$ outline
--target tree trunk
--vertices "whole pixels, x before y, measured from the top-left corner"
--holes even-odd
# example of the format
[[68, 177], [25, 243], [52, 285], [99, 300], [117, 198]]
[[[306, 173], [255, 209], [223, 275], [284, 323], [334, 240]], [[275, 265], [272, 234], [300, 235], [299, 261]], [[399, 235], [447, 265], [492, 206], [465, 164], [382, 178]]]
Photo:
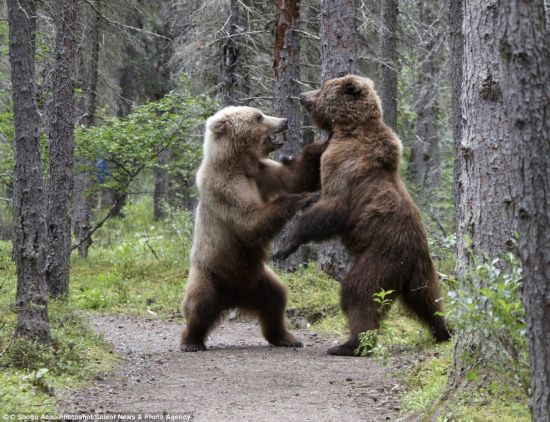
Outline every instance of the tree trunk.
[[430, 1], [421, 1], [419, 5], [420, 18], [426, 29], [421, 35], [420, 62], [420, 70], [417, 83], [418, 91], [415, 106], [416, 113], [415, 138], [412, 144], [409, 166], [410, 179], [417, 191], [417, 197], [420, 203], [424, 205], [430, 201], [432, 193], [439, 183], [439, 168], [440, 164], [438, 122], [438, 83], [434, 78], [437, 73], [437, 61], [439, 54], [435, 37], [439, 35], [435, 29], [437, 23], [432, 11], [433, 5]]
[[[357, 50], [356, 35], [356, 0], [345, 0], [341, 1], [329, 0], [321, 0], [321, 22], [320, 27], [321, 49], [321, 78], [322, 82], [332, 78], [356, 72]], [[329, 274], [339, 279], [344, 275], [349, 266], [349, 256], [339, 240], [333, 240], [320, 245], [318, 258], [320, 267]]]
[[[468, 269], [473, 267], [472, 254], [481, 260], [485, 257], [495, 258], [512, 249], [512, 236], [515, 230], [513, 214], [513, 195], [509, 169], [512, 157], [504, 106], [502, 99], [501, 74], [496, 38], [497, 28], [497, 0], [486, 0], [482, 2], [466, 3], [464, 11], [464, 45], [462, 107], [464, 116], [462, 140], [459, 148], [460, 160], [458, 187], [460, 214], [457, 230], [457, 243], [458, 253], [456, 273], [464, 288], [475, 294], [482, 286], [469, 284]], [[475, 333], [459, 332], [457, 336], [450, 385], [456, 387], [463, 379], [469, 364], [464, 352], [490, 346], [480, 343]]]
[[46, 275], [50, 296], [56, 298], [68, 296], [69, 286], [71, 248], [71, 220], [73, 185], [74, 147], [74, 81], [76, 37], [76, 0], [59, 0], [56, 9], [55, 24], [57, 29], [55, 51], [55, 62], [53, 74], [53, 94], [51, 127], [49, 135], [49, 170], [47, 223], [48, 227], [48, 241]]
[[[85, 259], [88, 255], [88, 250], [93, 240], [87, 235], [92, 226], [93, 210], [97, 201], [93, 186], [95, 182], [95, 162], [77, 158], [77, 169], [75, 177], [74, 196], [74, 214], [73, 231], [77, 239], [79, 255]], [[102, 2], [98, 0], [95, 4], [98, 11], [90, 8], [93, 24], [89, 36], [90, 56], [89, 61], [82, 60], [83, 67], [87, 67], [87, 70], [81, 69], [80, 83], [85, 90], [84, 107], [84, 115], [81, 120], [82, 125], [89, 127], [95, 124], [97, 100], [97, 89], [100, 43]]]
[[461, 100], [462, 82], [463, 38], [462, 26], [463, 22], [463, 0], [450, 0], [449, 14], [450, 22], [450, 52], [449, 56], [451, 85], [451, 115], [452, 133], [454, 149], [454, 186], [455, 208], [455, 222], [461, 221], [460, 204], [460, 188], [459, 184], [461, 165], [461, 159], [460, 148], [462, 136], [462, 121], [463, 121]]
[[499, 42], [497, 46], [501, 54], [504, 83], [502, 89], [508, 117], [508, 128], [512, 142], [512, 167], [508, 169], [511, 174], [516, 193], [515, 198], [515, 211], [520, 237], [517, 249], [522, 263], [523, 275], [523, 301], [526, 312], [532, 380], [532, 415], [534, 421], [550, 421], [550, 107], [550, 45], [548, 35], [545, 31], [545, 14], [543, 1], [500, 0], [498, 14]]
[[166, 208], [168, 201], [167, 201], [169, 186], [169, 175], [167, 170], [162, 166], [168, 163], [170, 158], [170, 151], [162, 151], [158, 157], [159, 166], [154, 168], [154, 193], [153, 198], [154, 202], [153, 219], [156, 221], [164, 220], [168, 214]]
[[[300, 79], [300, 46], [298, 34], [294, 31], [298, 25], [300, 0], [276, 0], [274, 56], [275, 85], [274, 102], [275, 115], [288, 118], [289, 127], [286, 135], [277, 135], [286, 137], [286, 142], [275, 154], [277, 159], [284, 157], [295, 157], [299, 154], [301, 141], [301, 114], [300, 105], [298, 100], [299, 88], [297, 83]], [[284, 261], [274, 262], [275, 265], [288, 271], [295, 271], [299, 265], [306, 262], [311, 252], [310, 248], [305, 246]], [[285, 242], [297, 218], [295, 216], [285, 227], [276, 239], [274, 249], [278, 250]]]
[[245, 49], [243, 42], [247, 28], [247, 22], [240, 9], [240, 0], [230, 0], [229, 15], [224, 36], [221, 47], [222, 57], [221, 66], [221, 81], [220, 94], [222, 106], [235, 105], [243, 105], [247, 102], [242, 100], [247, 96], [247, 82], [244, 75]]
[[14, 121], [14, 157], [15, 161], [13, 211], [14, 231], [13, 256], [16, 265], [17, 279], [16, 299], [17, 319], [15, 334], [46, 344], [51, 343], [47, 306], [48, 300], [45, 272], [45, 249], [47, 238], [45, 214], [45, 199], [39, 138], [39, 122], [34, 71], [34, 57], [36, 18], [36, 2], [31, 0], [7, 0], [8, 12], [12, 90]]
[[379, 50], [380, 68], [380, 96], [382, 103], [383, 114], [385, 123], [393, 129], [397, 129], [397, 101], [398, 96], [397, 87], [398, 62], [397, 49], [397, 30], [398, 8], [398, 0], [390, 0], [386, 1], [382, 0], [380, 6]]

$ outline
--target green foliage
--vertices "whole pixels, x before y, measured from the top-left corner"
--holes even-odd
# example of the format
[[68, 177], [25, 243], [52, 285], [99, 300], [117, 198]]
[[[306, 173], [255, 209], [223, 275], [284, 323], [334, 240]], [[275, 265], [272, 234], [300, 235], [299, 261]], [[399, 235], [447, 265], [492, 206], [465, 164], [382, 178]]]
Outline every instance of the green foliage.
[[[81, 126], [76, 132], [76, 156], [95, 164], [98, 159], [104, 159], [110, 163], [109, 174], [101, 187], [107, 187], [114, 190], [125, 191], [130, 183], [143, 169], [157, 167], [160, 154], [164, 151], [170, 151], [171, 158], [168, 169], [174, 173], [181, 175], [186, 180], [191, 178], [199, 164], [201, 155], [200, 131], [196, 130], [213, 111], [216, 105], [208, 96], [191, 96], [185, 84], [177, 91], [173, 91], [160, 100], [137, 107], [125, 118], [109, 118], [100, 126], [86, 128]], [[95, 171], [95, 167], [87, 170]]]
[[387, 290], [381, 289], [380, 292], [374, 293], [373, 296], [373, 301], [378, 304], [378, 312], [380, 313], [384, 313], [391, 305], [393, 301], [389, 296], [396, 291], [392, 290]]
[[377, 342], [377, 330], [369, 330], [359, 334], [359, 341], [360, 343], [358, 347], [355, 351], [355, 355], [358, 356], [367, 357], [372, 355], [375, 349]]
[[[164, 166], [172, 176], [184, 181], [192, 179], [201, 159], [202, 134], [201, 125], [217, 106], [215, 102], [206, 95], [195, 96], [189, 92], [189, 79], [183, 78], [179, 89], [170, 93], [161, 99], [135, 108], [126, 118], [108, 117], [101, 125], [92, 127], [77, 127], [75, 133], [75, 155], [90, 164], [88, 168], [83, 165], [76, 170], [88, 170], [94, 172], [97, 160], [103, 159], [109, 162], [109, 175], [101, 184], [97, 184], [94, 189], [109, 188], [118, 191], [127, 191], [129, 185], [144, 169], [150, 169], [159, 165], [159, 155], [164, 151], [169, 151], [170, 159]], [[12, 146], [13, 130], [13, 112], [0, 112], [0, 182], [10, 186], [13, 175], [14, 163]], [[41, 141], [44, 153], [48, 146], [45, 137], [42, 133]], [[42, 156], [46, 163], [46, 152]]]
[[452, 356], [450, 345], [445, 345], [440, 352], [436, 352], [432, 355], [424, 359], [416, 365], [411, 372], [402, 373], [404, 383], [407, 391], [401, 401], [401, 414], [406, 415], [413, 412], [418, 413], [425, 414], [431, 411], [434, 406], [442, 395], [446, 387], [448, 371], [451, 364]]
[[[449, 292], [449, 307], [451, 311], [448, 315], [459, 335], [467, 335], [474, 333], [482, 347], [474, 350], [470, 350], [465, 358], [474, 366], [471, 377], [475, 372], [475, 362], [481, 360], [490, 369], [503, 376], [513, 376], [514, 381], [527, 393], [530, 386], [530, 374], [528, 352], [528, 343], [524, 309], [521, 299], [522, 274], [519, 262], [512, 254], [507, 254], [503, 260], [497, 259], [490, 262], [474, 263], [473, 269], [469, 271], [464, 282], [460, 283], [461, 286], [468, 286]], [[473, 291], [471, 286], [487, 286]], [[480, 368], [484, 371], [488, 368]]]
[[[502, 422], [530, 421], [529, 412], [526, 398], [522, 392], [509, 383], [507, 377], [498, 378], [488, 383], [471, 383], [456, 394], [445, 394], [449, 369], [452, 361], [453, 348], [452, 344], [437, 345], [436, 351], [425, 354], [412, 369], [400, 374], [407, 391], [401, 401], [401, 412], [403, 416], [412, 414], [424, 416], [423, 420], [478, 422], [494, 421]], [[479, 374], [472, 373], [470, 377], [479, 379]]]

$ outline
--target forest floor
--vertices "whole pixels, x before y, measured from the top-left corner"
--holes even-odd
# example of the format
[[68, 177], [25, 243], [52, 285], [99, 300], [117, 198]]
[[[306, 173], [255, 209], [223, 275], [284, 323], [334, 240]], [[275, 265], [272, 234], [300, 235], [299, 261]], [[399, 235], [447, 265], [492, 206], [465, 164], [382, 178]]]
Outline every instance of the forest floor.
[[391, 360], [387, 366], [382, 366], [373, 359], [328, 356], [325, 351], [336, 339], [304, 329], [294, 331], [306, 345], [303, 349], [271, 348], [261, 336], [258, 325], [252, 321], [233, 320], [222, 323], [209, 338], [207, 352], [181, 353], [178, 347], [181, 324], [136, 316], [94, 316], [90, 318], [92, 326], [111, 343], [121, 358], [114, 370], [84, 389], [70, 392], [58, 404], [59, 411], [80, 413], [165, 414], [191, 415], [193, 421], [376, 421], [393, 420], [397, 417], [403, 388], [393, 374], [394, 370], [413, 366], [417, 360], [407, 356]]

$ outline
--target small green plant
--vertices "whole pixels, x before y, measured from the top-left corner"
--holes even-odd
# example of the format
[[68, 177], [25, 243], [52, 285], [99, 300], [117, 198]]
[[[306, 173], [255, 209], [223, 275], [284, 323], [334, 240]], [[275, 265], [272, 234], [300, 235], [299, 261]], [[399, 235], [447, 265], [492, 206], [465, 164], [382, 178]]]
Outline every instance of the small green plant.
[[389, 296], [396, 291], [392, 290], [387, 290], [381, 289], [380, 292], [376, 293], [373, 294], [373, 301], [378, 304], [378, 312], [382, 314], [384, 311], [388, 310], [391, 305], [393, 301]]
[[41, 391], [49, 395], [53, 396], [54, 392], [53, 388], [48, 382], [46, 376], [50, 369], [47, 368], [41, 368], [31, 374], [22, 376], [20, 380], [29, 382]]
[[[377, 346], [378, 336], [378, 330], [374, 329], [372, 330], [368, 330], [359, 334], [359, 345], [355, 351], [355, 355], [366, 357], [373, 355]], [[373, 294], [373, 301], [379, 305], [377, 311], [381, 314], [385, 313], [390, 308], [393, 301], [390, 296], [396, 291], [394, 290], [386, 290], [382, 289], [378, 292]]]
[[367, 357], [372, 355], [376, 347], [377, 343], [377, 339], [378, 335], [377, 330], [369, 330], [359, 334], [359, 345], [355, 351], [355, 356]]

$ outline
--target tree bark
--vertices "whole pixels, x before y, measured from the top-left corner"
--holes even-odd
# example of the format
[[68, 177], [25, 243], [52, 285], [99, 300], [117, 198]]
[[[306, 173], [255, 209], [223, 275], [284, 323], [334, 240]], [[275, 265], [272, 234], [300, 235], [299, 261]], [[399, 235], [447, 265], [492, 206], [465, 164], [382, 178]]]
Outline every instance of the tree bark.
[[425, 205], [431, 198], [432, 193], [439, 183], [440, 175], [439, 171], [440, 163], [439, 145], [438, 98], [438, 82], [433, 79], [437, 73], [437, 61], [439, 54], [435, 37], [440, 34], [435, 30], [436, 20], [433, 14], [433, 4], [428, 1], [421, 1], [418, 6], [422, 23], [426, 30], [422, 32], [420, 43], [421, 61], [417, 84], [418, 90], [415, 106], [416, 116], [415, 137], [411, 147], [411, 153], [409, 165], [409, 171], [410, 179], [417, 191], [417, 198], [421, 204]]
[[[475, 294], [483, 286], [469, 284], [468, 269], [473, 267], [472, 254], [479, 259], [498, 257], [513, 247], [512, 237], [516, 227], [513, 216], [513, 194], [509, 169], [512, 155], [502, 95], [502, 78], [496, 39], [497, 27], [497, 0], [484, 1], [465, 4], [463, 25], [464, 43], [462, 107], [464, 116], [462, 137], [459, 149], [460, 167], [457, 175], [460, 213], [457, 229], [457, 244], [458, 252], [456, 273], [464, 288]], [[461, 333], [457, 333], [452, 374], [450, 378], [450, 386], [459, 386], [469, 365], [464, 352], [490, 346], [480, 343], [475, 333]]]
[[[77, 238], [78, 252], [81, 257], [87, 258], [92, 239], [87, 235], [92, 226], [93, 210], [97, 201], [93, 186], [95, 182], [95, 162], [76, 158], [77, 166], [74, 184], [74, 211], [73, 232]], [[79, 83], [85, 89], [84, 112], [81, 122], [85, 127], [94, 126], [97, 103], [97, 91], [101, 27], [101, 19], [102, 1], [98, 0], [95, 4], [98, 11], [91, 8], [92, 24], [89, 37], [90, 55], [89, 60], [82, 59], [81, 77]]]
[[449, 57], [451, 84], [451, 116], [452, 132], [454, 151], [454, 186], [455, 208], [455, 222], [461, 221], [460, 204], [460, 193], [461, 189], [459, 185], [461, 165], [461, 159], [460, 148], [462, 136], [462, 124], [463, 120], [461, 100], [462, 84], [463, 38], [462, 26], [463, 22], [463, 0], [450, 0], [449, 8], [450, 44], [450, 52]]
[[[300, 79], [300, 49], [299, 36], [295, 30], [298, 26], [300, 0], [275, 0], [275, 27], [274, 58], [275, 83], [274, 106], [275, 115], [288, 118], [289, 127], [286, 134], [277, 136], [286, 136], [286, 143], [274, 154], [279, 161], [282, 157], [297, 157], [301, 148], [301, 111], [298, 99], [299, 87], [297, 83]], [[275, 265], [288, 271], [295, 271], [300, 264], [306, 263], [311, 251], [307, 246], [301, 249], [284, 261], [273, 262]], [[278, 250], [285, 242], [296, 220], [294, 217], [284, 228], [276, 239], [274, 249]]]
[[16, 304], [17, 311], [16, 336], [21, 336], [47, 344], [51, 343], [47, 306], [48, 300], [45, 272], [45, 248], [47, 237], [45, 213], [45, 199], [39, 138], [39, 118], [36, 97], [36, 89], [34, 71], [35, 32], [36, 26], [36, 2], [31, 0], [7, 0], [8, 12], [12, 90], [15, 134], [13, 143], [15, 164], [13, 209], [14, 233], [13, 256], [16, 266], [17, 277]]
[[[345, 0], [341, 1], [329, 0], [321, 0], [321, 22], [320, 27], [321, 49], [321, 81], [356, 72], [357, 53], [356, 8], [356, 0]], [[349, 266], [349, 256], [339, 239], [322, 243], [319, 249], [318, 261], [321, 268], [330, 275], [339, 279], [344, 275]]]
[[397, 108], [398, 100], [397, 83], [398, 67], [397, 42], [398, 0], [390, 0], [386, 1], [382, 0], [380, 4], [379, 50], [380, 66], [380, 95], [385, 123], [393, 129], [397, 130]]
[[74, 88], [76, 33], [76, 0], [60, 0], [56, 6], [55, 24], [57, 29], [55, 49], [55, 62], [53, 76], [53, 96], [51, 122], [49, 137], [49, 168], [47, 224], [48, 228], [48, 241], [46, 275], [50, 296], [56, 298], [67, 297], [69, 289], [70, 262], [71, 252], [71, 222], [73, 183], [74, 149]]
[[230, 0], [229, 16], [227, 23], [227, 29], [221, 45], [222, 58], [221, 65], [221, 81], [220, 94], [222, 106], [235, 105], [245, 105], [246, 101], [242, 100], [247, 96], [247, 83], [244, 72], [245, 54], [245, 50], [243, 42], [247, 28], [247, 22], [240, 8], [240, 0]]
[[508, 117], [508, 128], [512, 142], [512, 167], [508, 169], [511, 174], [516, 193], [514, 204], [520, 237], [517, 250], [522, 263], [523, 275], [523, 301], [526, 312], [532, 380], [531, 404], [533, 421], [550, 421], [550, 107], [550, 45], [548, 35], [545, 31], [545, 12], [543, 1], [500, 0], [498, 12], [498, 49], [501, 55], [504, 80], [503, 95]]

